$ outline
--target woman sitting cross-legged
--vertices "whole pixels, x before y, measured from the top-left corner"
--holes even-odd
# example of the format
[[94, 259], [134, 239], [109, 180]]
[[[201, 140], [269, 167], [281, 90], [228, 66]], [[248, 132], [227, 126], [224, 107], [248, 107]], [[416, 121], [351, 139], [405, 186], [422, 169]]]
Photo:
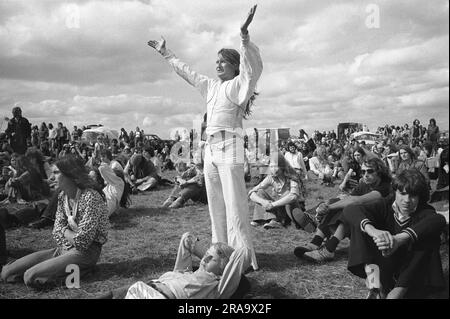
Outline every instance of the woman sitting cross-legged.
[[298, 228], [302, 228], [312, 233], [315, 228], [313, 221], [304, 212], [304, 199], [301, 194], [299, 187], [299, 176], [295, 170], [291, 167], [283, 155], [280, 153], [271, 158], [269, 169], [270, 173], [256, 186], [250, 190], [249, 195], [250, 199], [256, 203], [254, 209], [252, 226], [257, 226], [263, 224], [265, 229], [276, 228], [280, 228], [289, 224], [292, 219]]
[[[152, 280], [146, 283], [139, 281], [132, 285], [116, 289], [98, 297], [98, 299], [212, 299], [227, 299], [235, 295], [242, 286], [244, 272], [250, 265], [250, 250], [245, 247], [234, 249], [224, 243], [219, 242], [213, 244], [207, 249], [194, 234], [186, 233], [181, 237], [174, 269], [161, 275], [158, 279]], [[193, 272], [193, 256], [201, 259], [199, 268]]]
[[[388, 168], [384, 164], [380, 158], [372, 158], [365, 161], [362, 165], [361, 171], [364, 176], [358, 185], [349, 196], [342, 199], [333, 199], [319, 205], [316, 210], [319, 223], [314, 237], [311, 242], [304, 246], [295, 247], [294, 253], [297, 257], [306, 259], [315, 262], [322, 262], [334, 259], [336, 249], [340, 241], [349, 235], [349, 230], [346, 224], [342, 220], [342, 210], [347, 206], [351, 204], [363, 204], [380, 198], [389, 196], [391, 193], [391, 179]], [[325, 245], [321, 246], [326, 237], [327, 239]]]
[[446, 280], [443, 273], [440, 251], [440, 235], [446, 225], [446, 219], [441, 215], [436, 213], [435, 209], [427, 203], [429, 196], [428, 184], [424, 176], [418, 171], [414, 169], [403, 170], [394, 180], [393, 187], [395, 194], [395, 199], [383, 199], [363, 205], [352, 205], [344, 208], [343, 219], [349, 226], [351, 237], [347, 269], [355, 275], [366, 279], [366, 286], [370, 289], [367, 299], [377, 299], [424, 298], [428, 295], [444, 289]]
[[81, 159], [68, 154], [56, 162], [57, 169], [54, 173], [57, 181], [57, 186], [61, 191], [58, 196], [56, 218], [53, 230], [53, 237], [57, 244], [56, 248], [47, 249], [30, 254], [4, 266], [1, 273], [1, 278], [8, 282], [14, 282], [22, 277], [26, 285], [37, 289], [52, 283], [57, 282], [67, 276], [66, 268], [70, 263], [78, 266], [81, 274], [95, 266], [100, 256], [102, 246], [106, 241], [109, 224], [107, 207], [100, 187], [89, 177], [87, 169]]

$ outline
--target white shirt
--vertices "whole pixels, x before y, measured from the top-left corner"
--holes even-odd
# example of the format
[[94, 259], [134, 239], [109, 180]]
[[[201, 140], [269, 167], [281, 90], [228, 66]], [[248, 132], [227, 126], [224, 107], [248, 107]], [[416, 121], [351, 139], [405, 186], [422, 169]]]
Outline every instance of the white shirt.
[[124, 189], [124, 182], [121, 178], [117, 176], [108, 164], [102, 163], [98, 168], [100, 173], [106, 184], [106, 185], [103, 189], [106, 199], [108, 210], [108, 214], [109, 216], [117, 210], [120, 206], [120, 202]]
[[306, 174], [306, 168], [304, 164], [303, 155], [300, 153], [302, 152], [292, 153], [288, 151], [284, 154], [284, 156], [285, 158], [291, 166], [292, 167], [295, 169], [302, 169]]
[[174, 69], [176, 73], [186, 80], [190, 84], [198, 89], [207, 102], [207, 113], [208, 115], [206, 133], [209, 136], [219, 131], [223, 130], [242, 137], [243, 135], [242, 121], [245, 108], [250, 98], [254, 93], [257, 82], [262, 72], [263, 66], [258, 47], [251, 42], [248, 34], [244, 35], [241, 34], [240, 61], [240, 74], [231, 80], [222, 82], [218, 79], [212, 79], [204, 75], [199, 74], [191, 70], [189, 66], [182, 62], [168, 49], [164, 56]]

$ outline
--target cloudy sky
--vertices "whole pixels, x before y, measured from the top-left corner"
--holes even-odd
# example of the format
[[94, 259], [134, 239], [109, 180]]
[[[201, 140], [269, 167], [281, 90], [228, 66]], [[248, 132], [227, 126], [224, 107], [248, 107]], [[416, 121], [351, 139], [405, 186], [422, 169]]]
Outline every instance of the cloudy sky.
[[412, 123], [415, 118], [426, 124], [434, 117], [441, 129], [449, 129], [449, 2], [445, 0], [324, 1], [288, 0], [228, 0], [224, 1], [196, 0], [86, 1], [36, 0], [32, 1], [0, 0], [0, 115], [10, 117], [12, 106], [21, 105], [25, 117], [35, 124], [61, 121], [68, 126], [100, 123], [113, 128], [133, 129], [137, 126], [166, 138], [174, 127], [192, 127], [192, 120], [205, 110], [204, 102], [197, 91], [176, 75], [161, 56], [147, 45], [148, 40], [164, 36], [168, 47], [200, 73], [214, 77], [216, 53], [221, 47], [239, 47], [239, 27], [252, 4], [258, 3], [256, 15], [249, 29], [251, 39], [260, 49], [265, 69], [258, 84], [259, 94], [251, 120], [245, 121], [245, 127], [290, 127], [293, 134], [303, 127], [309, 134], [313, 129], [334, 130], [339, 122], [355, 121], [367, 124], [372, 131], [379, 125]]

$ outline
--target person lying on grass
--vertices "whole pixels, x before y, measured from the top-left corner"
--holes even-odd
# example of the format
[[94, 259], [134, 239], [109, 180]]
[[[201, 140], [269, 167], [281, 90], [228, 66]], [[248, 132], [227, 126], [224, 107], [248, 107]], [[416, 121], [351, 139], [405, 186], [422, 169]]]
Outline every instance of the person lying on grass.
[[446, 280], [443, 274], [442, 263], [440, 255], [440, 235], [446, 225], [446, 219], [441, 215], [436, 213], [435, 209], [427, 203], [429, 198], [429, 190], [426, 178], [416, 169], [403, 170], [394, 180], [393, 187], [395, 194], [395, 200], [382, 199], [365, 205], [352, 205], [345, 208], [343, 214], [343, 218], [349, 226], [351, 233], [351, 239], [347, 269], [355, 275], [366, 279], [367, 286], [370, 290], [367, 299], [375, 299], [424, 298], [429, 294], [444, 289]]
[[256, 203], [254, 209], [252, 225], [257, 226], [264, 224], [264, 229], [279, 228], [286, 226], [293, 220], [296, 226], [312, 233], [315, 229], [315, 225], [304, 212], [304, 199], [300, 190], [300, 179], [299, 175], [290, 165], [283, 155], [280, 153], [272, 156], [269, 166], [269, 174], [257, 185], [249, 191], [249, 198]]
[[[174, 270], [165, 273], [157, 279], [150, 281], [146, 283], [139, 281], [132, 285], [119, 288], [97, 297], [99, 299], [217, 299], [228, 299], [234, 294], [240, 285], [241, 279], [245, 270], [250, 266], [250, 252], [248, 248], [244, 247], [234, 249], [224, 243], [214, 243], [208, 249], [199, 241], [198, 237], [190, 233], [184, 233], [181, 239], [175, 264]], [[197, 270], [193, 271], [193, 256], [201, 258], [200, 264]]]
[[[340, 241], [349, 235], [349, 230], [346, 224], [342, 220], [342, 210], [350, 204], [361, 204], [389, 196], [391, 193], [391, 178], [388, 169], [380, 158], [371, 158], [363, 162], [361, 170], [363, 177], [356, 188], [352, 191], [350, 195], [342, 199], [332, 199], [325, 203], [321, 203], [316, 210], [317, 214], [316, 217], [320, 221], [315, 234], [311, 242], [306, 245], [295, 248], [294, 253], [297, 257], [306, 259], [315, 262], [322, 262], [334, 259], [336, 249]], [[326, 237], [328, 239], [322, 247], [322, 243]]]

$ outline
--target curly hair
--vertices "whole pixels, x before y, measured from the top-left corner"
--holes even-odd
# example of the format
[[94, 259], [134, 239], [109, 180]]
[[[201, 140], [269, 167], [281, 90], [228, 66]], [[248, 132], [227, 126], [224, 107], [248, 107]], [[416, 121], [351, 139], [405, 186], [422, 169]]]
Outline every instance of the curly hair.
[[290, 147], [295, 147], [296, 151], [297, 150], [297, 146], [296, 145], [293, 141], [289, 141], [286, 145], [286, 150], [290, 152]]
[[392, 179], [389, 169], [381, 159], [377, 157], [371, 157], [373, 158], [366, 159], [363, 164], [364, 165], [373, 168], [379, 177], [380, 177], [381, 181], [390, 183]]
[[101, 155], [99, 156], [106, 157], [109, 161], [113, 160], [113, 157], [111, 151], [108, 149], [101, 149], [99, 153]]

